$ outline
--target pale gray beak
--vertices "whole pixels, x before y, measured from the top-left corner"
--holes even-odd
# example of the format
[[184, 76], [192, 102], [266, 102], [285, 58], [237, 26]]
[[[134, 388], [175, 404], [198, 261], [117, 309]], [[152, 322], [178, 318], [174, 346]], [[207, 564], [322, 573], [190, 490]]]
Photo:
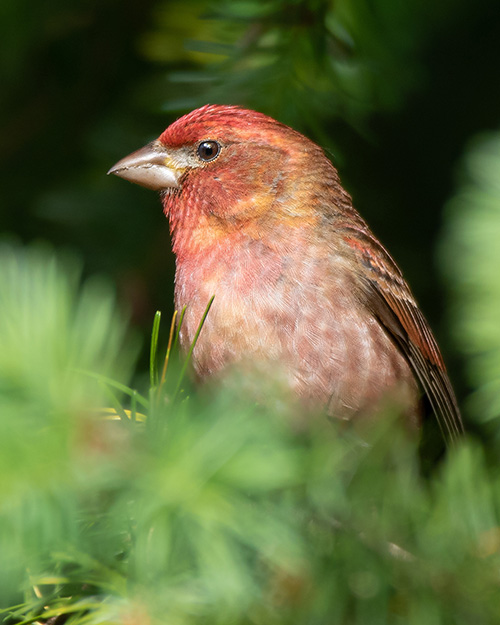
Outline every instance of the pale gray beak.
[[166, 148], [158, 141], [153, 141], [144, 147], [136, 151], [117, 162], [107, 173], [116, 175], [124, 179], [150, 189], [160, 191], [169, 188], [180, 188], [179, 181], [184, 169], [176, 165], [169, 155]]

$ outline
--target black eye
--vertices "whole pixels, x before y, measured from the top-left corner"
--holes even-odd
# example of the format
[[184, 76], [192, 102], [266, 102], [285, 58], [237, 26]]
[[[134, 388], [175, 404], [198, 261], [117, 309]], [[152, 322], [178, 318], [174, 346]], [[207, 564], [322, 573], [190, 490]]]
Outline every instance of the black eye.
[[221, 149], [219, 143], [215, 141], [204, 141], [198, 146], [197, 153], [200, 159], [206, 162], [214, 160], [219, 154]]

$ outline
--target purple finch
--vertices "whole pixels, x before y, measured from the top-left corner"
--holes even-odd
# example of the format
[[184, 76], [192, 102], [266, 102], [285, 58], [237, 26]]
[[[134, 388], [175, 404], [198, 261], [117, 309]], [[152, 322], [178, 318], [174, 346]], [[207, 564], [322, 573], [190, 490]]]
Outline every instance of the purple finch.
[[193, 353], [193, 367], [201, 380], [238, 368], [247, 372], [251, 366], [269, 376], [278, 378], [306, 405], [323, 406], [332, 415], [347, 419], [359, 414], [374, 413], [389, 400], [399, 404], [410, 422], [420, 422], [420, 389], [426, 394], [443, 430], [452, 440], [464, 430], [456, 401], [437, 343], [399, 268], [352, 205], [351, 196], [342, 188], [337, 172], [320, 147], [296, 131], [260, 113], [231, 106], [205, 106], [175, 121], [157, 140], [118, 162], [109, 172], [160, 192], [164, 210], [168, 218], [176, 260], [175, 301], [177, 309], [187, 307], [179, 338], [184, 349], [190, 345], [211, 295], [216, 296]]

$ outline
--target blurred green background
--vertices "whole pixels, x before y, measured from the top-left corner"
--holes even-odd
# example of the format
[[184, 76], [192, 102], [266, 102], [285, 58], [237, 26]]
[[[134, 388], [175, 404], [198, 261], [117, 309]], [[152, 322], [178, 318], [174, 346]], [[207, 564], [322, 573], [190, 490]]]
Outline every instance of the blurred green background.
[[[0, 609], [19, 603], [19, 612], [6, 611], [8, 623], [75, 612], [75, 623], [324, 623], [499, 623], [498, 572], [500, 553], [500, 477], [497, 466], [500, 438], [500, 9], [499, 0], [218, 0], [121, 0], [1, 0], [0, 15]], [[402, 267], [442, 346], [470, 431], [479, 435], [480, 444], [469, 442], [426, 480], [419, 474], [416, 447], [394, 428], [354, 435], [321, 425], [309, 432], [293, 431], [274, 415], [261, 421], [234, 396], [193, 397], [175, 406], [158, 403], [145, 392], [149, 336], [155, 309], [171, 316], [174, 268], [167, 223], [155, 194], [105, 174], [117, 160], [156, 137], [176, 117], [204, 103], [236, 103], [260, 110], [302, 131], [326, 148], [359, 210]], [[95, 409], [112, 404], [122, 416], [122, 429], [95, 419]], [[128, 420], [117, 398], [132, 410], [147, 413], [146, 427]], [[104, 380], [139, 383], [140, 396]], [[131, 340], [126, 315], [142, 341]]]

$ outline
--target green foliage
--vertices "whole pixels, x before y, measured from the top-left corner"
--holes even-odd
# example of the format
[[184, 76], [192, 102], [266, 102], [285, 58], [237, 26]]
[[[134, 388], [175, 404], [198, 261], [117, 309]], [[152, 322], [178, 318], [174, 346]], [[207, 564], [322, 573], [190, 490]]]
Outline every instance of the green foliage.
[[463, 179], [456, 195], [449, 203], [447, 209], [448, 220], [442, 254], [449, 281], [455, 291], [454, 330], [457, 344], [467, 357], [467, 371], [471, 385], [476, 391], [469, 401], [470, 412], [477, 419], [489, 422], [489, 431], [494, 435], [497, 450], [500, 443], [500, 280], [498, 269], [500, 265], [500, 176], [500, 135], [496, 133], [477, 139], [467, 153], [463, 170]]
[[409, 1], [404, 3], [382, 0], [378, 2], [317, 0], [254, 0], [214, 2], [198, 0], [192, 3], [163, 1], [158, 4], [154, 29], [141, 37], [141, 50], [147, 58], [168, 66], [182, 61], [185, 65], [177, 71], [173, 68], [167, 76], [171, 85], [165, 105], [166, 110], [190, 110], [208, 102], [242, 104], [260, 110], [316, 137], [328, 146], [332, 139], [324, 132], [325, 122], [338, 116], [359, 128], [365, 126], [367, 116], [375, 111], [395, 110], [425, 78], [425, 72], [417, 56], [444, 20], [457, 19], [464, 7], [462, 0], [447, 0], [441, 3]]
[[[500, 617], [498, 598], [500, 473], [485, 466], [482, 449], [466, 441], [451, 452], [429, 481], [420, 475], [416, 443], [392, 416], [353, 428], [318, 417], [305, 424], [265, 409], [232, 392], [179, 393], [176, 400], [167, 391], [180, 373], [171, 359], [165, 376], [153, 367], [153, 380], [159, 382], [146, 397], [122, 388], [131, 365], [131, 348], [123, 349], [124, 327], [107, 288], [90, 280], [79, 289], [77, 265], [44, 249], [2, 248], [0, 335], [4, 349], [0, 362], [0, 440], [2, 460], [0, 498], [0, 596], [6, 622], [28, 622], [68, 614], [72, 624], [123, 623], [412, 623], [496, 623]], [[105, 404], [104, 387], [114, 394], [121, 387], [132, 400], [132, 410], [108, 419], [97, 408]], [[152, 342], [154, 355], [159, 345], [155, 331]]]
[[[467, 177], [446, 213], [444, 259], [456, 303], [453, 319], [456, 340], [466, 358], [470, 388], [469, 414], [491, 435], [483, 449], [468, 440], [450, 452], [428, 479], [421, 476], [416, 445], [392, 420], [354, 430], [319, 418], [306, 425], [252, 404], [241, 392], [190, 392], [172, 340], [166, 376], [157, 366], [164, 339], [156, 326], [153, 343], [150, 393], [129, 388], [135, 349], [109, 287], [101, 280], [81, 281], [81, 266], [72, 255], [55, 255], [50, 247], [0, 247], [0, 608], [7, 623], [45, 620], [68, 613], [71, 623], [254, 623], [423, 624], [499, 623], [500, 483], [497, 465], [500, 361], [498, 251], [500, 140], [494, 135], [473, 146], [466, 160]], [[500, 82], [494, 76], [499, 61], [497, 0], [395, 1], [268, 0], [115, 2], [7, 0], [0, 7], [2, 102], [0, 227], [27, 241], [35, 237], [75, 247], [85, 257], [85, 270], [107, 270], [129, 303], [136, 323], [149, 326], [154, 309], [169, 306], [172, 275], [167, 228], [156, 198], [139, 189], [105, 179], [105, 171], [120, 157], [157, 135], [177, 114], [210, 101], [252, 106], [295, 126], [334, 151], [358, 206], [400, 260], [412, 249], [404, 264], [421, 301], [428, 288], [426, 311], [443, 308], [429, 278], [432, 238], [443, 202], [451, 188], [449, 172], [467, 136], [499, 123]]]
[[83, 520], [77, 515], [75, 499], [77, 489], [85, 486], [87, 463], [91, 463], [91, 443], [87, 451], [82, 444], [87, 437], [97, 409], [103, 405], [104, 391], [90, 374], [118, 376], [126, 381], [131, 371], [135, 350], [129, 340], [125, 346], [126, 325], [121, 315], [117, 313], [112, 292], [107, 284], [100, 280], [89, 280], [80, 288], [80, 267], [74, 258], [67, 255], [57, 257], [47, 246], [26, 250], [5, 244], [0, 247], [0, 471], [1, 526], [0, 547], [2, 562], [0, 569], [0, 596], [7, 597], [20, 580], [12, 576], [13, 570], [26, 570], [37, 564], [40, 550], [55, 548], [68, 532], [71, 536]]

